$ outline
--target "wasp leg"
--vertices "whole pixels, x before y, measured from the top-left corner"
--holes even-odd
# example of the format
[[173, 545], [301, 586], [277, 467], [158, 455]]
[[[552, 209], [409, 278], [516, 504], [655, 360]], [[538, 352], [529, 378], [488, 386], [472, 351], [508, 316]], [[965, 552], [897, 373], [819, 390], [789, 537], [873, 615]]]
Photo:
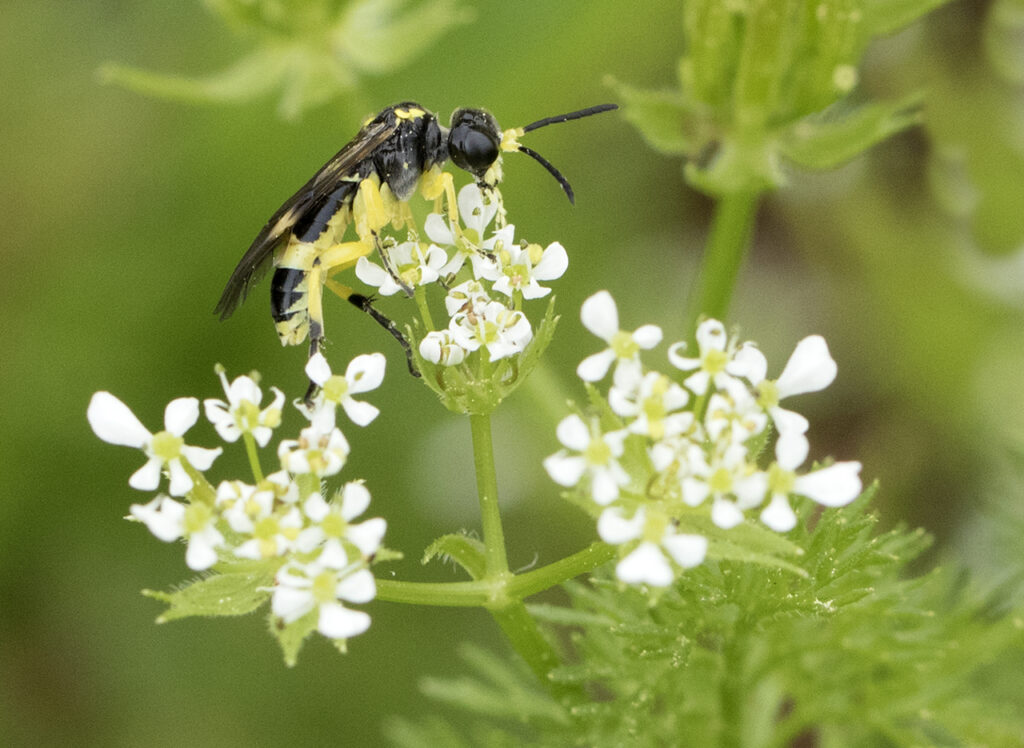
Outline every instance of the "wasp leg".
[[[324, 336], [323, 309], [322, 304], [322, 286], [325, 279], [324, 271], [319, 259], [316, 259], [308, 275], [308, 306], [309, 328], [309, 359], [320, 352], [323, 344]], [[311, 380], [304, 397], [304, 402], [309, 405], [319, 386]]]
[[372, 303], [373, 299], [364, 295], [356, 293], [353, 289], [327, 277], [325, 284], [330, 290], [366, 313], [379, 324], [383, 327], [398, 341], [406, 355], [409, 372], [415, 377], [421, 377], [420, 373], [416, 367], [410, 342], [398, 328], [395, 322], [379, 311]]

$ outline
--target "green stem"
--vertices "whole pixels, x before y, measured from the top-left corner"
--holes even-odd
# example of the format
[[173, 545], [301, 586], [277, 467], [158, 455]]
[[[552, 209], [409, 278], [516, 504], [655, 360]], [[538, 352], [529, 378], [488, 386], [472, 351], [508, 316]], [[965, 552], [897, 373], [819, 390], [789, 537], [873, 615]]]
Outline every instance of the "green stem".
[[700, 272], [698, 276], [698, 286], [692, 298], [689, 319], [691, 331], [701, 314], [724, 321], [726, 317], [739, 272], [748, 251], [760, 196], [760, 192], [745, 192], [726, 195], [718, 201]]
[[432, 331], [436, 329], [432, 320], [432, 316], [427, 302], [425, 288], [424, 286], [418, 286], [414, 291], [414, 296], [421, 318], [427, 330]]
[[538, 569], [515, 576], [508, 586], [509, 594], [517, 598], [524, 598], [542, 591], [589, 571], [614, 558], [617, 552], [615, 547], [602, 542], [595, 542], [583, 550]]
[[500, 607], [510, 598], [517, 601], [550, 588], [593, 569], [615, 557], [616, 551], [614, 547], [601, 542], [595, 542], [590, 546], [572, 555], [530, 572], [496, 580], [483, 579], [479, 581], [426, 583], [381, 579], [377, 580], [377, 599], [400, 603], [454, 607]]
[[263, 481], [264, 477], [259, 460], [256, 442], [251, 432], [245, 431], [243, 437], [249, 461], [255, 480], [257, 484]]
[[478, 493], [485, 549], [486, 571], [485, 579], [495, 579], [508, 575], [507, 556], [498, 500], [497, 478], [495, 469], [490, 415], [470, 415], [470, 419]]

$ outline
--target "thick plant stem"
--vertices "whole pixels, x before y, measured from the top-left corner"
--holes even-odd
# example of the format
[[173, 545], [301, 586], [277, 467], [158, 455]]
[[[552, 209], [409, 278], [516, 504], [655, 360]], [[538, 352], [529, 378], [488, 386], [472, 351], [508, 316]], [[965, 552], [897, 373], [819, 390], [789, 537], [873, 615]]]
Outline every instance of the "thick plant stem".
[[760, 197], [760, 192], [743, 192], [723, 196], [718, 201], [695, 291], [692, 298], [689, 314], [689, 330], [693, 329], [698, 318], [702, 315], [725, 321], [736, 282], [748, 250]]
[[507, 556], [498, 500], [497, 482], [495, 470], [490, 415], [470, 415], [475, 467], [485, 549], [486, 577], [492, 579], [508, 574]]

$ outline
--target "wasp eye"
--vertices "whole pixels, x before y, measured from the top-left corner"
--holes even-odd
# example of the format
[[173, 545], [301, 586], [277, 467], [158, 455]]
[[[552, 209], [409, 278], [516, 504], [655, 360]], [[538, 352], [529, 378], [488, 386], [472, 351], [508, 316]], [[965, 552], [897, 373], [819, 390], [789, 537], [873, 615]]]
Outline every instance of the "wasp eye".
[[478, 110], [461, 110], [454, 115], [449, 138], [449, 155], [455, 164], [480, 179], [499, 157], [500, 131], [490, 114]]

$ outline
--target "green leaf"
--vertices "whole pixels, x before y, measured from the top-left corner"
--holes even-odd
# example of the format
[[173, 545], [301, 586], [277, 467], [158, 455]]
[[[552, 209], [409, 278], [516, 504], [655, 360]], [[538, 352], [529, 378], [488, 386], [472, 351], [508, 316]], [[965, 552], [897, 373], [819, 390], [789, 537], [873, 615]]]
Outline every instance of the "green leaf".
[[286, 665], [291, 668], [297, 663], [297, 659], [305, 640], [316, 628], [318, 620], [318, 610], [315, 608], [308, 613], [290, 624], [285, 624], [279, 619], [271, 616], [270, 625], [271, 631], [278, 641], [283, 653]]
[[256, 571], [221, 574], [216, 574], [198, 579], [180, 589], [170, 592], [143, 590], [145, 596], [167, 603], [169, 608], [156, 619], [159, 623], [192, 616], [235, 616], [250, 613], [264, 603], [271, 593], [267, 588], [273, 583], [273, 570], [266, 568]]
[[949, 2], [951, 0], [864, 0], [862, 11], [867, 34], [873, 37], [893, 33], [907, 26], [933, 10]]
[[108, 63], [102, 66], [98, 73], [101, 82], [117, 85], [140, 94], [161, 98], [196, 103], [246, 102], [267, 94], [279, 85], [289, 67], [289, 61], [282, 50], [267, 50], [255, 52], [241, 59], [222, 71], [198, 78], [152, 72], [115, 63]]
[[440, 556], [446, 556], [457, 563], [475, 580], [482, 578], [486, 572], [485, 547], [480, 540], [461, 534], [447, 534], [436, 539], [425, 551], [422, 561], [424, 565], [434, 558]]
[[922, 94], [916, 93], [895, 102], [870, 104], [848, 111], [843, 105], [830, 108], [821, 114], [807, 117], [787, 129], [777, 144], [782, 154], [792, 161], [805, 168], [819, 170], [834, 168], [856, 157], [881, 141], [902, 130], [920, 123], [922, 119], [921, 105]]
[[638, 89], [609, 77], [606, 81], [615, 91], [621, 102], [623, 115], [656, 151], [671, 155], [687, 155], [696, 149], [694, 139], [686, 133], [685, 123], [690, 117], [684, 96], [678, 91], [673, 90], [657, 91]]

